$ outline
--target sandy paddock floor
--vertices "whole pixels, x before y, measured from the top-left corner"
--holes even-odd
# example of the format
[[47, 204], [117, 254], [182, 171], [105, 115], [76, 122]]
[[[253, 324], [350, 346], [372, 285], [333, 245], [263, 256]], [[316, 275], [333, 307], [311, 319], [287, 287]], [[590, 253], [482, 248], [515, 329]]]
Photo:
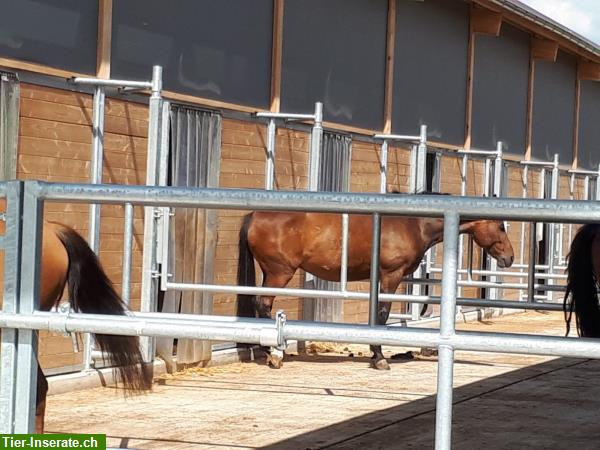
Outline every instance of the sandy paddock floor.
[[[50, 396], [47, 407], [47, 432], [106, 433], [110, 446], [145, 449], [412, 449], [433, 448], [437, 362], [435, 357], [420, 356], [417, 349], [385, 347], [386, 356], [412, 350], [416, 358], [391, 360], [392, 371], [378, 372], [368, 367], [369, 352], [366, 346], [317, 344], [308, 355], [287, 356], [282, 370], [269, 369], [262, 360], [206, 369], [195, 369], [163, 377], [149, 394], [124, 400], [121, 389], [108, 387]], [[599, 361], [467, 352], [456, 352], [453, 441], [455, 449], [599, 449], [600, 421], [598, 417], [600, 390], [600, 365]], [[534, 334], [562, 335], [565, 329], [561, 313], [527, 312], [459, 326], [462, 330], [526, 332]]]

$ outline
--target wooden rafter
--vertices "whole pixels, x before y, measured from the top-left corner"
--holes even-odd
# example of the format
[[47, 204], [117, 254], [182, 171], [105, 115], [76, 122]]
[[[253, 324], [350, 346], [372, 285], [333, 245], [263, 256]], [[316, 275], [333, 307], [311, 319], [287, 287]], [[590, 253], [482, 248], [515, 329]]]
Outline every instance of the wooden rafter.
[[112, 19], [113, 0], [99, 0], [98, 21], [97, 54], [97, 72], [96, 74], [98, 78], [110, 78], [111, 56]]
[[283, 26], [284, 0], [274, 0], [273, 25], [272, 54], [271, 83], [271, 99], [270, 112], [280, 112], [281, 78], [282, 55], [283, 37]]
[[396, 33], [396, 0], [389, 0], [388, 3], [387, 29], [386, 46], [386, 58], [385, 81], [384, 104], [384, 122], [383, 133], [391, 133], [392, 128], [393, 96], [394, 64], [395, 43]]

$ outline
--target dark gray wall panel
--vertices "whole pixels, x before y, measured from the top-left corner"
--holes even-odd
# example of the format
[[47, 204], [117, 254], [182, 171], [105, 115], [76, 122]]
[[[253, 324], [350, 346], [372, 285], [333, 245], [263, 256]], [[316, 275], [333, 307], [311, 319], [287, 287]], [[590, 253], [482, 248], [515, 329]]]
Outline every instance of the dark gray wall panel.
[[578, 152], [578, 165], [583, 168], [593, 170], [597, 170], [600, 163], [600, 82], [581, 80], [580, 93], [579, 131]]
[[273, 4], [272, 0], [180, 0], [169, 2], [158, 0], [114, 1], [113, 9], [112, 78], [147, 79], [151, 76], [151, 67], [156, 64], [164, 66], [164, 84], [166, 89], [218, 100], [266, 108], [270, 105], [270, 92]]
[[316, 101], [324, 102], [324, 120], [378, 130], [383, 127], [383, 117], [387, 12], [387, 0], [287, 0], [285, 4], [282, 69], [281, 110], [288, 112], [312, 112]]
[[542, 61], [535, 61], [533, 103], [532, 134], [532, 156], [536, 159], [547, 161], [553, 160], [554, 154], [558, 153], [561, 164], [571, 164], [573, 155], [572, 150], [573, 146], [576, 75], [576, 59], [560, 50], [556, 62]]
[[529, 80], [530, 42], [529, 34], [503, 23], [500, 36], [476, 35], [473, 87], [472, 134], [472, 144], [474, 148], [495, 149], [498, 141], [505, 143], [505, 151], [515, 154], [524, 155], [526, 148], [528, 86]]
[[96, 74], [97, 23], [98, 7], [98, 0], [2, 0], [0, 4], [0, 56], [37, 63], [67, 70], [90, 74]]
[[469, 32], [469, 5], [459, 0], [428, 0], [421, 2], [410, 0], [398, 0], [396, 28], [397, 34], [395, 49], [393, 107], [393, 132], [404, 134], [418, 134], [420, 124], [427, 124], [429, 138], [447, 143], [459, 145], [464, 143], [465, 109], [467, 86], [467, 63]]

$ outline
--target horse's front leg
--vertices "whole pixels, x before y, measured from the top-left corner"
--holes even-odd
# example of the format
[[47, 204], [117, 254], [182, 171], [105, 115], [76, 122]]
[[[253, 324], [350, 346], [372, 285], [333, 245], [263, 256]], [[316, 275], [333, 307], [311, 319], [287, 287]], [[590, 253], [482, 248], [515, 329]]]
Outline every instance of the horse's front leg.
[[47, 380], [40, 367], [38, 361], [37, 386], [36, 408], [35, 427], [35, 434], [43, 434], [44, 430], [44, 423], [46, 402], [46, 398], [48, 390], [48, 384]]
[[[403, 270], [398, 270], [392, 273], [382, 274], [380, 283], [381, 285], [381, 292], [386, 293], [395, 293], [396, 290], [402, 278], [403, 274]], [[388, 363], [383, 355], [381, 345], [371, 345], [370, 348], [372, 352], [371, 366], [378, 370], [389, 370], [390, 368]], [[389, 317], [392, 303], [390, 302], [379, 302], [379, 306], [377, 318], [377, 325], [385, 325]]]
[[[292, 277], [295, 271], [285, 271], [285, 272], [274, 274], [264, 274], [263, 287], [269, 287], [280, 288], [285, 287]], [[265, 318], [272, 319], [272, 307], [274, 302], [275, 296], [259, 296], [255, 307], [258, 314], [259, 318]], [[269, 366], [278, 369], [282, 367], [284, 354], [283, 350], [278, 349], [273, 347], [269, 348], [263, 347], [266, 355], [266, 361]]]
[[[390, 368], [388, 363], [384, 357], [382, 351], [382, 347], [379, 345], [371, 345], [370, 348], [372, 353], [371, 366], [378, 370], [389, 370]], [[377, 325], [385, 325], [389, 317], [390, 312], [391, 308], [391, 302], [380, 302], [378, 311], [377, 320]]]

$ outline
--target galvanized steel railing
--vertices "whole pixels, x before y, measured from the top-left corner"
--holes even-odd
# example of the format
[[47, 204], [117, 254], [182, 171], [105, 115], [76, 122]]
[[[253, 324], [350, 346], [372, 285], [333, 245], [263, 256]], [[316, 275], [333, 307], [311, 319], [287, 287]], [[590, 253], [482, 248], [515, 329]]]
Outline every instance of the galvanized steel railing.
[[[600, 203], [581, 201], [398, 195], [310, 192], [281, 192], [235, 189], [199, 189], [106, 185], [58, 184], [30, 181], [8, 183], [1, 188], [8, 198], [4, 304], [0, 322], [2, 329], [2, 369], [0, 391], [0, 432], [31, 432], [34, 418], [37, 339], [33, 330], [41, 329], [66, 332], [79, 331], [152, 336], [170, 336], [255, 343], [280, 347], [289, 339], [392, 345], [437, 346], [439, 351], [436, 433], [436, 449], [451, 448], [452, 382], [454, 349], [466, 350], [600, 358], [600, 344], [595, 340], [487, 333], [456, 332], [454, 326], [457, 291], [458, 227], [460, 219], [478, 218], [569, 223], [600, 222]], [[120, 317], [79, 314], [44, 313], [37, 310], [41, 222], [44, 200], [80, 203], [128, 203], [156, 207], [162, 206], [219, 209], [297, 211], [444, 217], [444, 267], [442, 286], [441, 330], [286, 321], [280, 312], [276, 321], [270, 320], [165, 315], [149, 313]], [[371, 295], [371, 317], [376, 310], [376, 296]]]

